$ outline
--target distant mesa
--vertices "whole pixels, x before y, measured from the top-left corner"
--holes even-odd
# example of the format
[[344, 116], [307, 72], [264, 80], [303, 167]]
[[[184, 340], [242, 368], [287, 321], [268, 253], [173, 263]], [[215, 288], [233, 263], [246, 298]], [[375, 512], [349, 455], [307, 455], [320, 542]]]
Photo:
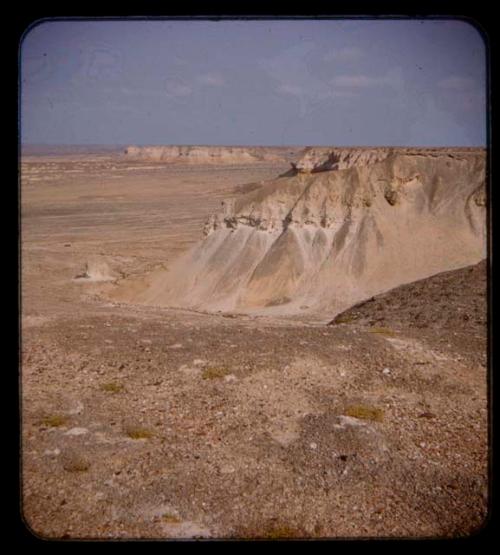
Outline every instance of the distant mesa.
[[262, 183], [224, 203], [220, 211], [210, 216], [205, 227], [205, 238], [161, 275], [157, 275], [143, 290], [117, 288], [114, 293], [118, 299], [155, 305], [176, 306], [209, 311], [235, 311], [266, 315], [303, 315], [332, 317], [354, 304], [395, 287], [447, 271], [477, 263], [486, 256], [486, 222], [485, 149], [460, 148], [331, 148], [309, 148], [299, 154], [291, 173]]
[[[202, 146], [191, 145], [187, 146], [171, 145], [173, 146], [128, 146], [124, 152], [125, 156], [131, 159], [180, 164], [244, 164], [260, 162], [272, 162], [287, 161], [290, 154], [290, 148], [284, 147], [258, 147]], [[296, 156], [296, 150], [292, 150], [292, 154]]]

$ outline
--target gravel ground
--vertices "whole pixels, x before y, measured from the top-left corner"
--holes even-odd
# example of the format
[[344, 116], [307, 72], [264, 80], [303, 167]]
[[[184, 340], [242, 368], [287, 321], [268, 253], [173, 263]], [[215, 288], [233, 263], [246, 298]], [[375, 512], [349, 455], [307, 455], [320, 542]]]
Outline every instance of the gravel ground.
[[309, 326], [279, 324], [252, 318], [198, 315], [182, 312], [96, 306], [93, 316], [32, 325], [23, 334], [23, 450], [24, 514], [29, 524], [39, 535], [53, 537], [258, 537], [457, 536], [470, 534], [484, 522], [487, 498], [487, 440], [485, 334], [476, 329], [442, 330], [439, 336], [426, 329], [393, 327], [389, 330], [356, 324]]

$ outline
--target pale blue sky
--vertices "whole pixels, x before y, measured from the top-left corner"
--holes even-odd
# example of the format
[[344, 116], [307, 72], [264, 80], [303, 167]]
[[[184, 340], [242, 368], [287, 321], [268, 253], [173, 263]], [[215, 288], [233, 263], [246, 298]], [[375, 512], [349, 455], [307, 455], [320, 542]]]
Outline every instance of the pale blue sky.
[[462, 21], [398, 20], [130, 21], [80, 21], [44, 21], [27, 32], [21, 47], [21, 136], [23, 143], [54, 144], [227, 144], [250, 145], [439, 145], [474, 146], [486, 144], [486, 73], [485, 44], [475, 27]]

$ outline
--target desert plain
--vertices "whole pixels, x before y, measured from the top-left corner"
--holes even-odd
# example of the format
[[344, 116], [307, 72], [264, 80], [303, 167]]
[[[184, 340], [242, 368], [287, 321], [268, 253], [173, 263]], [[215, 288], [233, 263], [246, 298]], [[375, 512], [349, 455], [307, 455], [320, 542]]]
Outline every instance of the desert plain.
[[438, 537], [470, 536], [482, 528], [488, 515], [488, 362], [486, 230], [484, 151], [480, 149], [319, 149], [257, 147], [240, 156], [227, 148], [208, 155], [205, 151], [120, 149], [73, 149], [23, 153], [21, 160], [21, 453], [22, 515], [31, 532], [43, 538], [102, 539], [236, 538], [240, 539]]

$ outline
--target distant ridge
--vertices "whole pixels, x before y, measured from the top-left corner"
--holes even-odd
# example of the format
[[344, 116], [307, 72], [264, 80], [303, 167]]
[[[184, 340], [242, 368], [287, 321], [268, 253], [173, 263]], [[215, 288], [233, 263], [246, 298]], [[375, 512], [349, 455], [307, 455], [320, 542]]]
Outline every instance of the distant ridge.
[[53, 145], [31, 144], [21, 144], [21, 154], [27, 156], [61, 155], [77, 154], [81, 155], [88, 154], [111, 153], [121, 153], [125, 147], [124, 145], [101, 145], [97, 144], [93, 145]]

